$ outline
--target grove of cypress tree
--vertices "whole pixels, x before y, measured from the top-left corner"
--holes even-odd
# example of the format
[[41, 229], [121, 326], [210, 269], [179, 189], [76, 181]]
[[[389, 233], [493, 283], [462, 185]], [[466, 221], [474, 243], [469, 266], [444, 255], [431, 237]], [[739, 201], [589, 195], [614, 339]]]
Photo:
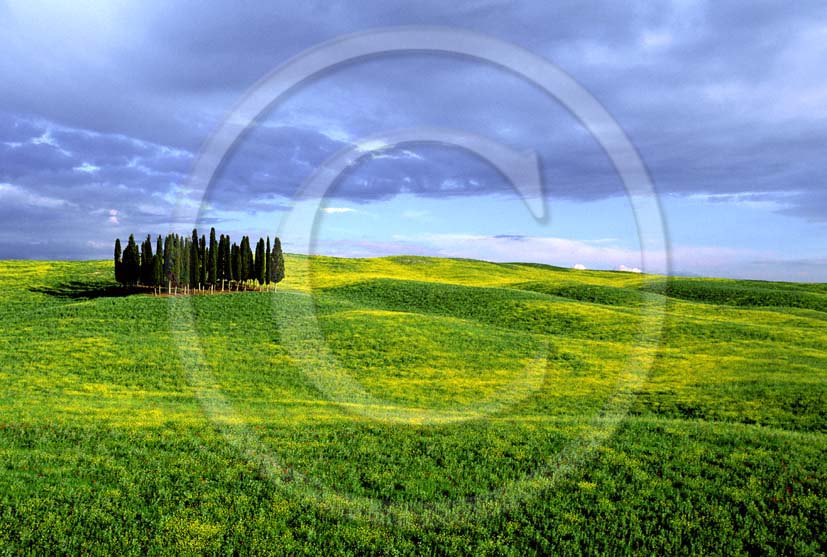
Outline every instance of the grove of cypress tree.
[[172, 286], [199, 289], [207, 285], [214, 286], [220, 281], [223, 290], [225, 281], [235, 282], [237, 291], [248, 281], [255, 281], [260, 285], [280, 282], [284, 277], [284, 258], [279, 238], [275, 237], [271, 247], [270, 237], [259, 238], [253, 251], [249, 236], [242, 236], [240, 244], [232, 243], [229, 235], [220, 234], [220, 240], [216, 239], [215, 229], [211, 228], [209, 242], [205, 235], [198, 236], [197, 229], [193, 229], [191, 237], [171, 233], [164, 236], [157, 236], [154, 251], [151, 234], [138, 247], [132, 234], [123, 250], [120, 239], [116, 238], [113, 257], [115, 278], [120, 284], [131, 286], [140, 285], [160, 287], [165, 281], [170, 292]]

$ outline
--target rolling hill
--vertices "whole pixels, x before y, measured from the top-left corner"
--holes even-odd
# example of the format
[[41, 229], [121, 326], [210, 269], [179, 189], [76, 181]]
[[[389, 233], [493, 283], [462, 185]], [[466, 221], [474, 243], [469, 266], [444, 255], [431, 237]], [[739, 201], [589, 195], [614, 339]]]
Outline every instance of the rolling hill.
[[184, 553], [505, 555], [606, 553], [685, 554], [825, 554], [827, 541], [827, 285], [664, 277], [605, 271], [579, 271], [543, 265], [403, 256], [373, 259], [287, 256], [287, 277], [277, 291], [190, 296], [123, 295], [114, 282], [111, 262], [0, 261], [0, 553], [180, 554]]

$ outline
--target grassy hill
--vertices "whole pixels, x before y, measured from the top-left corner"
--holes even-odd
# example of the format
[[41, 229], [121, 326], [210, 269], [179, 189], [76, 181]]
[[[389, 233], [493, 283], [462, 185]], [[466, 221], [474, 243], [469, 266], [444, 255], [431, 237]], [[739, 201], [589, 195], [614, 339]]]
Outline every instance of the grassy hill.
[[88, 553], [437, 554], [497, 555], [607, 553], [684, 554], [825, 554], [827, 541], [827, 285], [653, 277], [625, 273], [572, 270], [548, 266], [415, 257], [363, 259], [287, 256], [287, 278], [276, 293], [245, 292], [193, 297], [122, 296], [115, 286], [110, 262], [0, 261], [0, 554]]

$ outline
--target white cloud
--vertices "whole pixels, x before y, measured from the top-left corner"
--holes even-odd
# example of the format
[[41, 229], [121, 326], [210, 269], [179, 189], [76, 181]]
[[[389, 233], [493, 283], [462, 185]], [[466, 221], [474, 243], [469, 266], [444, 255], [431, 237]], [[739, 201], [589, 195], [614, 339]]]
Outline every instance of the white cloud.
[[59, 147], [57, 143], [52, 136], [51, 130], [46, 130], [42, 135], [31, 139], [31, 143], [35, 145], [39, 145], [44, 144], [55, 147]]
[[92, 174], [101, 169], [95, 165], [85, 162], [80, 165], [73, 168], [74, 171]]
[[75, 205], [62, 199], [40, 195], [21, 187], [6, 183], [0, 183], [0, 202], [6, 205], [23, 205], [32, 207], [47, 208], [52, 209], [57, 208], [74, 206]]
[[323, 212], [329, 214], [340, 214], [356, 212], [356, 210], [352, 208], [342, 207], [326, 207], [321, 209]]
[[119, 211], [115, 209], [110, 209], [109, 212], [108, 222], [115, 225], [120, 224], [118, 217], [119, 213]]
[[697, 193], [684, 196], [688, 199], [700, 201], [706, 203], [723, 203], [728, 205], [760, 210], [766, 210], [775, 211], [790, 207], [790, 204], [784, 202], [784, 198], [793, 198], [802, 193], [798, 191], [774, 191], [762, 192], [744, 191], [746, 192], [713, 194], [711, 193]]
[[380, 139], [376, 140], [369, 140], [363, 141], [358, 143], [358, 149], [363, 152], [370, 152], [384, 149], [388, 147], [388, 143]]
[[180, 219], [194, 219], [197, 212], [203, 208], [206, 209], [203, 198], [198, 198], [196, 190], [189, 188], [177, 183], [169, 183], [169, 189], [165, 192], [153, 192], [152, 196], [160, 199], [174, 208], [176, 213]]
[[580, 263], [578, 263], [574, 265], [573, 268], [577, 270], [586, 270], [586, 266]]
[[622, 264], [617, 267], [617, 270], [625, 272], [640, 273], [642, 272], [640, 268], [636, 267], [628, 267]]
[[617, 245], [609, 245], [605, 242], [595, 242], [553, 237], [529, 236], [492, 236], [468, 234], [425, 234], [405, 239], [429, 246], [431, 252], [441, 256], [474, 258], [502, 262], [532, 261], [571, 267], [577, 264], [590, 268], [612, 269], [632, 261], [641, 261], [640, 250], [627, 248]]
[[71, 156], [71, 153], [67, 150], [61, 147], [52, 135], [51, 131], [52, 130], [48, 129], [39, 136], [33, 138], [29, 141], [34, 145], [47, 145], [56, 149], [65, 156]]

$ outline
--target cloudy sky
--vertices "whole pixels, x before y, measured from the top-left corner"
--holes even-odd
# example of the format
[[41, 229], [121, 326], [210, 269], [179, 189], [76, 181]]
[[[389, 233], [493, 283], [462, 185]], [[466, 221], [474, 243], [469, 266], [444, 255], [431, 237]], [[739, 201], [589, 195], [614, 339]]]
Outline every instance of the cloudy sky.
[[[411, 144], [372, 153], [351, 166], [325, 198], [313, 236], [315, 252], [359, 257], [405, 253], [543, 262], [589, 268], [640, 269], [642, 244], [622, 181], [592, 133], [560, 103], [519, 76], [484, 61], [432, 52], [390, 53], [331, 68], [296, 89], [261, 116], [230, 152], [204, 195], [190, 180], [192, 169], [213, 131], [263, 76], [306, 49], [343, 34], [399, 25], [455, 27], [495, 37], [548, 59], [584, 87], [625, 131], [649, 170], [662, 208], [675, 273], [785, 280], [827, 281], [827, 6], [822, 2], [646, 2], [470, 1], [232, 2], [223, 7], [199, 3], [13, 1], [0, 4], [0, 74], [0, 258], [107, 258], [115, 237], [191, 230], [194, 222], [234, 234], [275, 234], [300, 185], [329, 158], [368, 136], [399, 128], [439, 127], [484, 136], [517, 152], [534, 151], [539, 157], [550, 219], [536, 220], [505, 177], [480, 156], [446, 144]], [[287, 250], [306, 250], [305, 238], [283, 237]]]

